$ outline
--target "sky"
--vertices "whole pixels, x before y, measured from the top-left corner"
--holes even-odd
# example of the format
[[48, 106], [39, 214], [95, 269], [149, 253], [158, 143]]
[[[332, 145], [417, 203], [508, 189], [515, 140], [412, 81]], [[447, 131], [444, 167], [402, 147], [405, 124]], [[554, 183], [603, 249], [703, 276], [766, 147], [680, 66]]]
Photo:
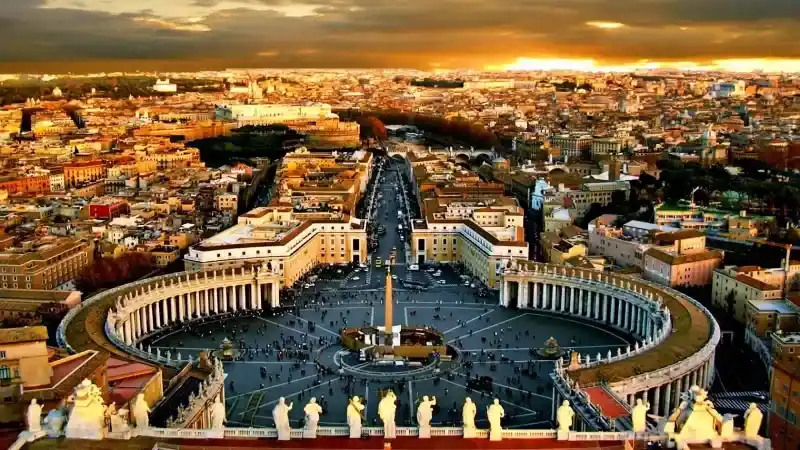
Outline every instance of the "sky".
[[638, 67], [701, 67], [707, 65], [748, 70], [754, 67], [800, 71], [800, 0], [126, 0], [0, 0], [0, 72], [172, 71], [218, 69], [233, 67], [294, 68], [451, 68], [502, 69]]

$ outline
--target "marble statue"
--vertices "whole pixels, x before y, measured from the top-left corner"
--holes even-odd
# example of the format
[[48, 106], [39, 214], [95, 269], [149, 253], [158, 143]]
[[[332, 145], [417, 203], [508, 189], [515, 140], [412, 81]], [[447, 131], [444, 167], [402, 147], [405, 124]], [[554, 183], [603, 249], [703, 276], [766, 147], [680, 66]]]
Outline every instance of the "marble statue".
[[139, 430], [144, 430], [149, 428], [149, 414], [151, 411], [144, 397], [144, 393], [138, 393], [136, 399], [134, 403], [132, 412], [135, 422], [135, 427]]
[[51, 409], [44, 419], [45, 430], [49, 438], [57, 438], [62, 435], [65, 419], [65, 411], [62, 407]]
[[317, 402], [315, 397], [312, 397], [308, 403], [304, 406], [305, 420], [304, 438], [316, 438], [320, 415], [323, 411], [321, 406]]
[[635, 405], [632, 410], [632, 415], [633, 431], [636, 433], [640, 433], [646, 431], [647, 425], [646, 421], [647, 415], [649, 408], [649, 403], [644, 403], [642, 399], [637, 399]]
[[293, 403], [285, 404], [285, 397], [280, 397], [277, 404], [273, 409], [272, 414], [278, 434], [278, 440], [290, 440], [290, 436], [291, 428], [289, 418], [289, 411], [292, 409]]
[[394, 439], [396, 436], [396, 425], [395, 421], [396, 409], [396, 401], [397, 399], [395, 395], [392, 391], [389, 391], [384, 394], [378, 405], [378, 414], [383, 423], [384, 431], [384, 439]]
[[434, 397], [423, 396], [423, 398], [418, 407], [416, 416], [419, 428], [419, 438], [430, 438], [430, 424], [433, 414], [433, 406], [436, 405], [436, 398]]
[[227, 420], [226, 417], [227, 416], [225, 406], [222, 401], [220, 396], [217, 396], [211, 410], [211, 428], [215, 430], [220, 430], [224, 429], [224, 425]]
[[106, 406], [104, 413], [104, 422], [107, 429], [111, 430], [111, 417], [117, 414], [116, 404], [117, 403], [113, 402]]
[[502, 440], [502, 426], [501, 421], [505, 414], [503, 407], [500, 404], [499, 399], [494, 399], [493, 404], [487, 407], [487, 416], [490, 427], [489, 434], [490, 440], [495, 441]]
[[85, 378], [75, 389], [71, 397], [72, 406], [65, 430], [66, 437], [70, 439], [77, 439], [100, 440], [104, 438], [105, 434], [104, 420], [105, 406], [98, 387]]
[[27, 431], [32, 434], [36, 434], [42, 432], [41, 421], [42, 407], [35, 398], [31, 400], [30, 404], [27, 409], [26, 420], [27, 418]]
[[124, 409], [117, 410], [115, 415], [110, 416], [110, 421], [111, 431], [115, 433], [123, 433], [129, 431], [130, 427], [128, 422], [128, 418], [129, 410], [126, 408], [122, 408]]
[[755, 438], [759, 436], [759, 432], [763, 418], [763, 414], [755, 403], [751, 403], [743, 416], [744, 422], [744, 433], [746, 438]]
[[722, 430], [727, 419], [716, 411], [713, 405], [707, 398], [706, 391], [697, 386], [692, 386], [689, 392], [683, 395], [681, 403], [664, 423], [662, 432], [666, 434], [680, 446], [686, 443], [712, 443], [719, 440], [721, 436], [717, 430]]
[[556, 415], [557, 420], [558, 424], [558, 432], [569, 432], [571, 427], [573, 426], [574, 412], [570, 405], [570, 403], [568, 400], [564, 400], [561, 405], [558, 409]]
[[476, 413], [476, 405], [472, 401], [470, 397], [466, 397], [464, 405], [462, 410], [462, 414], [463, 428], [464, 438], [474, 438], [476, 433], [475, 419]]
[[362, 429], [362, 419], [363, 421], [362, 412], [365, 407], [358, 396], [354, 396], [350, 401], [347, 408], [347, 421], [350, 431], [350, 438], [360, 438]]

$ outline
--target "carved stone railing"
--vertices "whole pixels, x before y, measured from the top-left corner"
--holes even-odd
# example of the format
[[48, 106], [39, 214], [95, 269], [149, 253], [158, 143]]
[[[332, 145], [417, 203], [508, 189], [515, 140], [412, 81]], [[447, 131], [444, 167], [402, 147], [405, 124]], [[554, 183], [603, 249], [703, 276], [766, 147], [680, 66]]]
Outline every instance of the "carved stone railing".
[[189, 403], [185, 408], [183, 405], [179, 406], [175, 416], [167, 419], [167, 426], [170, 428], [184, 428], [189, 426], [220, 394], [224, 386], [225, 376], [221, 360], [217, 359], [213, 359], [213, 367], [210, 376], [200, 384], [197, 393], [192, 392], [189, 396]]
[[[150, 428], [139, 432], [139, 436], [145, 436], [157, 438], [211, 439], [220, 437], [219, 432], [211, 429]], [[224, 428], [224, 438], [250, 438], [277, 439], [278, 435], [276, 428]], [[553, 439], [557, 437], [557, 431], [551, 430], [503, 429], [502, 439]], [[317, 436], [349, 438], [350, 431], [347, 426], [339, 427], [318, 427]], [[463, 437], [463, 429], [459, 427], [431, 427], [431, 437]], [[417, 427], [396, 427], [396, 433], [397, 437], [419, 437], [419, 431]], [[383, 427], [363, 427], [362, 434], [372, 437], [384, 437]], [[293, 428], [290, 434], [291, 439], [303, 439], [303, 428]], [[483, 439], [488, 439], [488, 429], [477, 429], [474, 438]], [[582, 436], [588, 433], [570, 432], [570, 440], [591, 440]], [[608, 435], [602, 440], [619, 440], [620, 433], [605, 433]]]
[[66, 334], [66, 330], [75, 318], [83, 309], [96, 307], [100, 301], [110, 298], [115, 298], [128, 290], [146, 286], [153, 283], [157, 283], [161, 281], [185, 274], [185, 271], [180, 273], [164, 275], [149, 278], [118, 286], [114, 288], [99, 293], [84, 300], [77, 306], [69, 310], [58, 326], [56, 336], [57, 342], [59, 346], [67, 349], [71, 353], [77, 353], [69, 343]]

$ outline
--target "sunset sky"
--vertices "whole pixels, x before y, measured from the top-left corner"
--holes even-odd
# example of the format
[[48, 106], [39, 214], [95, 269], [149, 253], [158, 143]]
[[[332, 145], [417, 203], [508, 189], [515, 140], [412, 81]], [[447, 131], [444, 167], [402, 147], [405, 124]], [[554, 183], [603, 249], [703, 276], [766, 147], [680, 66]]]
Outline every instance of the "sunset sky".
[[293, 67], [368, 68], [372, 67], [529, 69], [558, 67], [657, 66], [694, 67], [713, 63], [732, 70], [759, 67], [800, 71], [800, 0], [320, 0], [0, 0], [0, 72], [155, 70], [194, 70], [233, 67]]

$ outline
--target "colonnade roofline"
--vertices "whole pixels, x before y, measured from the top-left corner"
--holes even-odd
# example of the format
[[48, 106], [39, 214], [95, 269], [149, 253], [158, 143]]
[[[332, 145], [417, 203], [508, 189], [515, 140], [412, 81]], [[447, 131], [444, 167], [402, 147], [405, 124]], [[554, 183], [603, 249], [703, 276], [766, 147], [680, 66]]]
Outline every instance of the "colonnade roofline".
[[[59, 325], [56, 336], [59, 345], [74, 353], [88, 349], [97, 349], [128, 356], [133, 359], [139, 358], [166, 367], [174, 366], [178, 361], [173, 360], [170, 365], [165, 358], [158, 358], [136, 349], [133, 340], [126, 341], [123, 336], [109, 335], [109, 331], [117, 331], [109, 324], [121, 322], [123, 317], [130, 317], [130, 313], [137, 306], [148, 306], [160, 296], [167, 298], [188, 293], [195, 287], [199, 289], [215, 289], [227, 285], [253, 285], [274, 283], [269, 293], [263, 292], [264, 298], [274, 301], [278, 298], [275, 289], [279, 275], [269, 271], [263, 266], [257, 267], [227, 269], [193, 272], [181, 272], [153, 277], [121, 285], [99, 293], [86, 299], [78, 306], [70, 310]], [[153, 325], [167, 325], [166, 321], [155, 319]], [[88, 322], [97, 322], [96, 317], [102, 317], [97, 327]], [[83, 341], [74, 337], [79, 335], [86, 336]], [[227, 302], [231, 307], [240, 305]], [[249, 297], [257, 298], [257, 294]]]
[[[513, 261], [504, 274], [504, 283], [511, 282], [561, 284], [585, 286], [591, 291], [602, 288], [615, 290], [649, 300], [669, 311], [671, 330], [658, 345], [628, 357], [589, 367], [585, 365], [567, 372], [568, 377], [582, 387], [600, 383], [622, 383], [633, 378], [657, 378], [661, 375], [681, 371], [679, 365], [690, 362], [690, 358], [707, 358], [711, 356], [719, 340], [720, 333], [718, 325], [708, 310], [694, 300], [670, 288], [629, 276], [584, 269], [525, 261]], [[558, 283], [562, 280], [570, 283]], [[593, 284], [598, 287], [590, 288]]]

